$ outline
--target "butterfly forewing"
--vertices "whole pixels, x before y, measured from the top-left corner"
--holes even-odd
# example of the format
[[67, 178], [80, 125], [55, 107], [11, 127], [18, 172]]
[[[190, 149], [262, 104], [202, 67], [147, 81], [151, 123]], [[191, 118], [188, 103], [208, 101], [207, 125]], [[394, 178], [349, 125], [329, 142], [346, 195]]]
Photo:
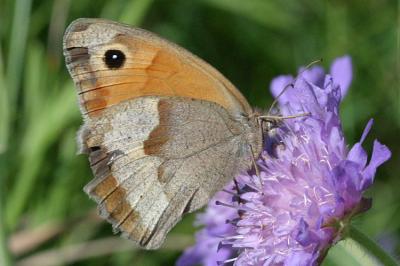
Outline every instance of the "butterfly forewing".
[[[92, 115], [100, 114], [103, 109], [128, 99], [145, 96], [180, 96], [206, 100], [218, 103], [230, 111], [247, 113], [251, 112], [250, 106], [238, 90], [214, 68], [185, 50], [149, 32], [110, 21], [97, 19], [79, 19], [71, 24], [67, 30], [64, 39], [64, 52], [68, 68], [75, 81], [80, 97], [81, 104], [85, 114]], [[124, 55], [125, 59], [120, 68], [110, 68], [105, 60], [107, 52], [111, 50], [121, 51]]]

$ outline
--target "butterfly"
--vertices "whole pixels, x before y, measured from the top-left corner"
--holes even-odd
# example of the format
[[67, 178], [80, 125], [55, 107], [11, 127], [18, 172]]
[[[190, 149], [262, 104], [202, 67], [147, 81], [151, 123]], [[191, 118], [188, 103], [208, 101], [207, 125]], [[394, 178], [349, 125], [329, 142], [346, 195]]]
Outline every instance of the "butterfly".
[[266, 130], [259, 122], [258, 116], [238, 89], [214, 68], [201, 59], [175, 44], [144, 30], [115, 22], [101, 19], [78, 19], [71, 23], [64, 35], [63, 46], [66, 65], [77, 89], [80, 109], [84, 122], [77, 135], [81, 153], [87, 153], [94, 178], [85, 186], [84, 191], [97, 202], [100, 216], [110, 222], [116, 231], [147, 249], [155, 249], [161, 246], [167, 234], [185, 213], [190, 213], [204, 206], [212, 196], [241, 171], [251, 168], [253, 159], [258, 157], [262, 149], [263, 140]]

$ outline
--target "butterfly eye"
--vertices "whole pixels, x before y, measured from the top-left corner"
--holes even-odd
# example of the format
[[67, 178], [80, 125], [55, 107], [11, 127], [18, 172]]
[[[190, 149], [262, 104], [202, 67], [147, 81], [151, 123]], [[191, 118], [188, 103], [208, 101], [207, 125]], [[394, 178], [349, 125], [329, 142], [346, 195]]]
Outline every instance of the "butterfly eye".
[[124, 63], [126, 58], [124, 53], [122, 51], [118, 50], [107, 50], [104, 55], [104, 61], [108, 68], [111, 69], [117, 69], [122, 67]]

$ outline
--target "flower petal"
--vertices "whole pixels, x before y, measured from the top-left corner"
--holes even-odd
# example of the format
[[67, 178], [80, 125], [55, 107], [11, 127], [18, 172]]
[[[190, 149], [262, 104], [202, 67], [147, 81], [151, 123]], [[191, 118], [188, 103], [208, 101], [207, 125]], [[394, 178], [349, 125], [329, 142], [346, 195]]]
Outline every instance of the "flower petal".
[[179, 259], [177, 260], [176, 265], [179, 266], [193, 266], [197, 265], [210, 266], [216, 266], [218, 261], [222, 260], [223, 261], [229, 258], [232, 254], [231, 248], [227, 247], [222, 247], [218, 249], [220, 238], [210, 238], [207, 236], [205, 231], [200, 231], [196, 236], [199, 242], [195, 245], [187, 249]]
[[373, 119], [370, 119], [366, 126], [364, 130], [361, 138], [360, 141], [355, 144], [349, 152], [347, 156], [347, 160], [349, 160], [355, 162], [359, 164], [361, 168], [364, 168], [367, 162], [368, 156], [366, 152], [362, 147], [362, 144], [367, 136], [373, 124]]
[[351, 57], [347, 55], [342, 57], [338, 58], [332, 63], [330, 71], [334, 81], [340, 85], [342, 98], [344, 98], [347, 92], [352, 80], [352, 66]]
[[314, 232], [309, 229], [309, 225], [306, 223], [302, 217], [298, 225], [298, 231], [296, 237], [296, 241], [297, 241], [303, 246], [307, 246], [314, 243], [318, 243], [319, 242], [319, 238]]
[[293, 252], [285, 261], [284, 266], [291, 266], [295, 265], [300, 266], [306, 266], [315, 265], [316, 259], [317, 261], [317, 256], [313, 254], [307, 253], [308, 252], [296, 251], [298, 252]]
[[355, 144], [349, 152], [347, 158], [347, 160], [357, 163], [362, 167], [360, 168], [364, 168], [367, 162], [368, 156], [366, 152], [362, 147], [361, 143], [359, 142]]
[[373, 124], [374, 120], [372, 119], [370, 119], [367, 124], [363, 132], [362, 136], [360, 140], [361, 145], [363, 141], [364, 141], [368, 134]]
[[282, 93], [283, 89], [293, 81], [293, 77], [290, 75], [282, 75], [277, 77], [272, 80], [270, 86], [270, 90], [274, 98], [276, 98], [279, 96], [278, 102], [281, 104], [285, 104], [287, 102], [286, 95], [284, 92], [280, 97], [279, 94]]
[[293, 88], [288, 88], [283, 95], [285, 100], [283, 102], [287, 107], [282, 106], [282, 101], [278, 101], [281, 105], [280, 109], [283, 115], [289, 115], [298, 114], [306, 112], [310, 112], [314, 115], [318, 115], [321, 111], [319, 107], [318, 101], [313, 89], [313, 85], [303, 78], [299, 76], [295, 83]]
[[364, 179], [363, 182], [363, 189], [367, 188], [372, 184], [377, 167], [378, 167], [386, 161], [391, 157], [391, 153], [387, 146], [384, 145], [375, 139], [371, 159], [368, 166], [364, 169], [363, 174]]
[[310, 83], [318, 87], [323, 88], [325, 78], [325, 74], [324, 69], [320, 66], [315, 66], [308, 69], [300, 68], [299, 73], [301, 77], [302, 77]]

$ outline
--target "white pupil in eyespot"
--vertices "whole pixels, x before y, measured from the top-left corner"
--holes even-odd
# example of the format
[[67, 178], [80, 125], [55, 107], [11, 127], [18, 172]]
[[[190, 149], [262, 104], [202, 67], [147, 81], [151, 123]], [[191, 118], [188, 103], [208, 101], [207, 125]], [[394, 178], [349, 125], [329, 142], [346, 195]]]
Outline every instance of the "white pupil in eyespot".
[[117, 69], [122, 67], [125, 61], [125, 56], [123, 52], [119, 50], [107, 50], [104, 55], [104, 59], [103, 59], [106, 65], [109, 69]]

